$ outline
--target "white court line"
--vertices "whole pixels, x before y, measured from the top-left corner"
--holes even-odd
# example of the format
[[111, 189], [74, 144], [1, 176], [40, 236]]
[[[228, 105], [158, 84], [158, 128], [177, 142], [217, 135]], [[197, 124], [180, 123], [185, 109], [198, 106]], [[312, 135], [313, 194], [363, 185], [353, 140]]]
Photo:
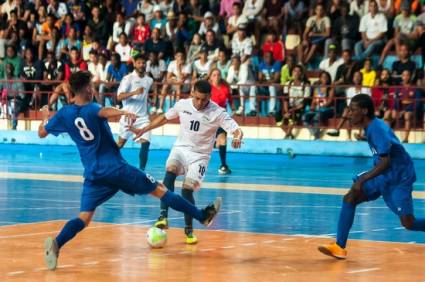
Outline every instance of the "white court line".
[[348, 271], [345, 273], [350, 274], [354, 274], [358, 273], [369, 272], [373, 271], [380, 270], [380, 268], [367, 268], [365, 269], [361, 269]]
[[84, 265], [95, 265], [99, 264], [99, 261], [90, 261], [92, 262], [86, 262], [82, 264]]
[[373, 229], [370, 231], [376, 232], [385, 231], [388, 229], [382, 228], [378, 229]]
[[56, 267], [58, 268], [68, 268], [75, 267], [75, 265], [73, 264], [70, 264], [66, 265], [60, 265]]
[[206, 248], [204, 249], [200, 249], [200, 252], [204, 252], [215, 251], [215, 249], [213, 248]]
[[223, 246], [219, 248], [226, 249], [231, 249], [236, 247], [232, 245], [228, 246]]
[[73, 207], [42, 207], [36, 208], [32, 207], [22, 208], [0, 208], [0, 211], [4, 211], [21, 210], [47, 210], [60, 209], [58, 210], [67, 209], [79, 209], [80, 207], [81, 206], [77, 206]]
[[12, 272], [8, 272], [8, 275], [13, 276], [13, 275], [17, 275], [25, 273], [25, 271], [16, 271]]
[[276, 242], [275, 240], [266, 240], [261, 243], [265, 244], [270, 244]]

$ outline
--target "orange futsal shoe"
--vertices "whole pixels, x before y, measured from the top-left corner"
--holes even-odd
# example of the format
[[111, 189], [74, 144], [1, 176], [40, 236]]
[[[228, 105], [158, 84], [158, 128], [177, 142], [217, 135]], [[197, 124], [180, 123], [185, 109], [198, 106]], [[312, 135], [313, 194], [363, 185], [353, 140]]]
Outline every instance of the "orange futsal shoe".
[[347, 251], [343, 248], [342, 248], [336, 243], [331, 243], [333, 244], [319, 246], [318, 249], [320, 252], [326, 255], [339, 259], [345, 259], [347, 255]]

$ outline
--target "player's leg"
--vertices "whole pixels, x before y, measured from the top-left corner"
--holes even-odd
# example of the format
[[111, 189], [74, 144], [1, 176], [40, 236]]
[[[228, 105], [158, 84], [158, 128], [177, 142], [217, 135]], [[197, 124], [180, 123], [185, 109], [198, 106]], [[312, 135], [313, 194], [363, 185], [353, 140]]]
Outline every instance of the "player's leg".
[[119, 137], [116, 144], [117, 144], [118, 148], [121, 148], [119, 149], [123, 148], [127, 141], [128, 140], [121, 137]]
[[81, 196], [81, 203], [80, 212], [78, 217], [70, 220], [66, 223], [56, 238], [48, 237], [45, 242], [45, 261], [48, 269], [52, 270], [56, 268], [59, 251], [66, 243], [72, 239], [87, 226], [89, 225], [94, 214], [95, 209], [104, 202], [111, 198], [118, 190], [116, 188], [112, 188], [98, 181], [90, 181], [86, 179], [83, 186], [83, 192]]
[[[183, 166], [181, 165], [177, 162], [177, 161], [173, 161], [171, 160], [167, 162], [166, 173], [163, 182], [163, 183], [167, 189], [174, 193], [175, 186], [175, 182], [176, 178], [179, 174], [179, 167]], [[160, 204], [160, 215], [156, 222], [155, 222], [154, 226], [163, 229], [167, 229], [168, 227], [168, 209], [169, 207], [165, 202], [161, 201]]]
[[141, 146], [139, 154], [139, 168], [144, 171], [148, 160], [148, 155], [150, 144], [149, 140], [144, 139], [140, 139]]
[[[386, 183], [384, 177], [380, 176], [365, 182], [360, 190], [358, 190], [351, 188], [348, 193], [344, 196], [337, 227], [337, 231], [336, 242], [332, 244], [324, 246], [319, 246], [319, 251], [327, 255], [340, 259], [346, 258], [347, 251], [345, 250], [348, 236], [354, 220], [356, 206], [366, 201], [371, 201], [377, 199], [381, 195], [380, 188], [385, 187]], [[354, 183], [360, 176], [361, 174], [354, 178]]]
[[227, 145], [227, 133], [221, 128], [220, 127], [217, 131], [216, 144], [217, 149], [218, 147], [221, 164], [221, 165], [218, 171], [219, 174], [223, 174], [224, 175], [229, 174], [232, 172], [231, 171], [227, 165], [226, 161]]

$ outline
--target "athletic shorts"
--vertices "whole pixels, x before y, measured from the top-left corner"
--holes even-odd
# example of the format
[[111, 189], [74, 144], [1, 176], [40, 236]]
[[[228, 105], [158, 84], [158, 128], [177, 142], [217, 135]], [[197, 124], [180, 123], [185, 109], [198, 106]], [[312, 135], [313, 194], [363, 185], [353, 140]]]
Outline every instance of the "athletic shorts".
[[126, 164], [112, 173], [96, 180], [84, 180], [83, 188], [83, 192], [81, 196], [81, 204], [80, 211], [85, 212], [94, 211], [97, 207], [108, 200], [119, 191], [122, 191], [127, 194], [134, 196], [135, 194], [142, 195], [149, 194], [155, 190], [158, 184], [153, 177], [134, 167], [128, 164]]
[[[367, 198], [368, 201], [372, 201], [378, 199], [382, 195], [383, 198], [386, 204], [396, 215], [400, 216], [409, 215], [413, 215], [412, 185], [402, 184], [398, 185], [393, 183], [384, 175], [380, 175], [376, 177], [365, 182], [362, 187], [363, 192]], [[364, 173], [361, 173], [354, 177], [353, 180], [354, 182]]]
[[183, 148], [177, 147], [173, 147], [167, 160], [166, 166], [173, 165], [177, 166], [177, 175], [184, 175], [186, 179], [190, 179], [196, 181], [201, 185], [205, 175], [208, 165], [210, 159], [210, 155], [203, 154], [199, 153], [191, 152]]
[[[121, 117], [119, 124], [120, 125], [119, 130], [119, 136], [123, 139], [127, 140], [131, 138], [133, 138], [134, 135], [135, 134], [127, 129], [128, 124], [125, 120], [125, 117]], [[144, 118], [142, 119], [138, 119], [134, 122], [133, 126], [136, 128], [143, 128], [149, 125], [150, 122]], [[148, 140], [146, 141], [150, 142], [151, 136], [151, 131], [149, 131], [144, 133], [141, 137], [141, 139]]]

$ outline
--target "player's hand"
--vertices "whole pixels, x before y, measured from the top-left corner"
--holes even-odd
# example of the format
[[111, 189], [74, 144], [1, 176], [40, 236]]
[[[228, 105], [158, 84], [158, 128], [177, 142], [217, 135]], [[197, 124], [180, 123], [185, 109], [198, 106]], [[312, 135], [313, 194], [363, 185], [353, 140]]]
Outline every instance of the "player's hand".
[[48, 105], [43, 106], [40, 110], [40, 111], [42, 114], [42, 118], [43, 120], [47, 120], [49, 117], [49, 109]]
[[232, 147], [236, 149], [239, 149], [241, 146], [242, 142], [240, 138], [233, 138], [232, 143]]
[[144, 88], [142, 87], [138, 88], [136, 91], [136, 95], [143, 94], [144, 90]]
[[135, 141], [137, 141], [143, 134], [147, 132], [146, 128], [136, 128], [132, 126], [128, 127], [128, 129], [135, 134], [135, 137], [132, 139]]
[[133, 125], [137, 118], [137, 115], [133, 113], [129, 112], [124, 112], [125, 121], [128, 125], [129, 126], [131, 127]]

